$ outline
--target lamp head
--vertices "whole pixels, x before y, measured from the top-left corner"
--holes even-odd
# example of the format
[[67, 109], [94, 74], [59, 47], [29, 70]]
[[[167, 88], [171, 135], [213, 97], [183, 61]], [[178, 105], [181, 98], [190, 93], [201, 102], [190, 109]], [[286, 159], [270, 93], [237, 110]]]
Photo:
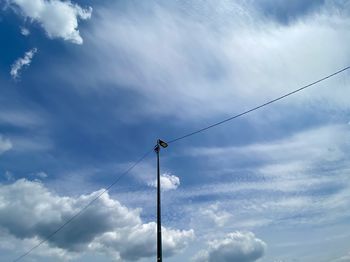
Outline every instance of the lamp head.
[[165, 148], [168, 147], [168, 144], [165, 142], [159, 139], [158, 138], [158, 143], [161, 147]]

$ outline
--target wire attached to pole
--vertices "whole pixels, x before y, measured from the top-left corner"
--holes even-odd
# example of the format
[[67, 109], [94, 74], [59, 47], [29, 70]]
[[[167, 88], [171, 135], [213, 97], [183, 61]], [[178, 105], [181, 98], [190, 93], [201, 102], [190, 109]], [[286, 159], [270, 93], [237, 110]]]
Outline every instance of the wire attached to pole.
[[189, 137], [205, 131], [212, 128], [230, 121], [250, 113], [268, 105], [269, 105], [285, 98], [301, 91], [317, 84], [335, 76], [349, 69], [350, 69], [350, 66], [349, 66], [342, 69], [311, 83], [304, 86], [288, 93], [278, 97], [274, 99], [257, 106], [248, 110], [218, 122], [211, 125], [176, 138], [168, 141], [167, 143], [170, 144]]
[[[168, 141], [167, 143], [161, 140], [157, 140], [157, 146], [153, 149], [147, 152], [138, 160], [124, 172], [120, 176], [116, 178], [114, 182], [111, 184], [103, 191], [85, 206], [53, 232], [40, 242], [36, 245], [20, 256], [12, 261], [15, 262], [20, 260], [29, 254], [34, 250], [49, 240], [57, 233], [61, 230], [77, 217], [81, 214], [104, 194], [112, 187], [117, 183], [118, 183], [121, 178], [127, 174], [148, 156], [158, 146], [157, 150], [160, 150], [160, 146], [164, 148], [170, 144], [181, 140], [205, 131], [212, 128], [230, 121], [250, 113], [292, 95], [310, 87], [324, 81], [350, 69], [350, 66], [349, 66], [342, 69], [309, 84], [295, 90], [286, 94], [269, 101], [265, 103], [243, 112], [208, 126]], [[157, 152], [158, 156], [159, 156], [159, 151]]]
[[76, 218], [80, 215], [90, 206], [95, 202], [104, 194], [117, 183], [119, 182], [121, 178], [127, 174], [140, 163], [153, 151], [151, 150], [147, 152], [132, 165], [125, 171], [122, 173], [105, 189], [86, 205], [82, 208], [70, 218], [54, 231], [40, 242], [36, 245], [34, 246], [26, 252], [21, 255], [12, 261], [15, 262], [20, 260], [23, 258], [28, 255], [37, 248], [49, 240], [56, 234], [60, 231]]

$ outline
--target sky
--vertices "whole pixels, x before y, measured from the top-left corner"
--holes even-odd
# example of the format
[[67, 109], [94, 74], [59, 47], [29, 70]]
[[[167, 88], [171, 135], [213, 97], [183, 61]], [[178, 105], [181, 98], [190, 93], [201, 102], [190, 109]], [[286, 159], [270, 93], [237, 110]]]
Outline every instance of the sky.
[[[156, 156], [152, 151], [158, 138], [168, 141], [207, 126], [301, 87], [350, 65], [350, 1], [346, 0], [237, 0], [147, 1], [125, 0], [0, 0], [0, 179], [0, 261], [12, 261], [42, 241], [95, 198], [146, 152], [151, 150], [150, 154], [80, 215], [51, 238], [26, 256], [21, 261], [136, 261], [147, 262], [156, 260]], [[346, 71], [306, 90], [247, 115], [188, 138], [174, 142], [160, 152], [161, 163], [163, 247], [164, 261], [223, 262], [350, 262], [350, 256], [350, 102], [350, 72]]]

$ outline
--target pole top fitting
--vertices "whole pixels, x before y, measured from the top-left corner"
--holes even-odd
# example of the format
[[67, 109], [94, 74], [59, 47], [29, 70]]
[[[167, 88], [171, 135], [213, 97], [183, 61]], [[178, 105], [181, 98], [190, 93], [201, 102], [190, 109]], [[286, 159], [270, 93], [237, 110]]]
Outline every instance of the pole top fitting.
[[165, 142], [159, 139], [158, 138], [157, 145], [159, 145], [164, 148], [168, 147], [168, 144]]
[[163, 140], [158, 139], [157, 142], [157, 146], [160, 146], [164, 148], [168, 147], [168, 143], [163, 141]]
[[157, 154], [160, 150], [160, 147], [164, 148], [168, 147], [168, 144], [165, 142], [159, 139], [158, 138], [157, 143], [154, 148], [154, 150]]

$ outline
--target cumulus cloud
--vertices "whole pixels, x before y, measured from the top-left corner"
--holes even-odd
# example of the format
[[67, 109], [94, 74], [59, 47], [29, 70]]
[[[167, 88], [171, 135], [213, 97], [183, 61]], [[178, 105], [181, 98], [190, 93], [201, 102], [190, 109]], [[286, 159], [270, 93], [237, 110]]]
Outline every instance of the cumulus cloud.
[[209, 243], [207, 250], [202, 250], [195, 256], [194, 261], [201, 262], [229, 262], [233, 261], [246, 262], [252, 262], [257, 260], [263, 256], [266, 248], [266, 243], [259, 239], [255, 237], [254, 233], [248, 232], [234, 232], [229, 234], [223, 239], [219, 240], [215, 240]]
[[[174, 175], [168, 174], [167, 173], [162, 175], [161, 174], [160, 179], [161, 189], [165, 191], [177, 189], [179, 187], [180, 183], [180, 178]], [[157, 185], [157, 181], [155, 181], [151, 183], [148, 184], [151, 186], [156, 187]]]
[[85, 9], [76, 4], [74, 4], [70, 1], [52, 0], [9, 0], [16, 7], [20, 9], [21, 14], [33, 21], [38, 22], [46, 32], [49, 38], [61, 38], [76, 44], [82, 44], [83, 40], [78, 29], [78, 20], [85, 20], [90, 19], [92, 11], [91, 7]]
[[[112, 255], [114, 259], [129, 260], [137, 260], [144, 257], [154, 256], [156, 248], [156, 227], [154, 222], [146, 223], [142, 222], [139, 209], [131, 210], [110, 198], [108, 194], [104, 194], [98, 201], [48, 241], [48, 248], [58, 249], [65, 253], [77, 253], [91, 251], [97, 251]], [[65, 221], [98, 195], [102, 191], [97, 191], [91, 194], [77, 197], [61, 197], [50, 191], [41, 183], [22, 179], [8, 185], [0, 185], [0, 229], [16, 239], [39, 241], [54, 231]], [[179, 252], [187, 246], [188, 241], [194, 237], [193, 230], [183, 231], [164, 228], [164, 253], [170, 255]]]
[[24, 57], [18, 59], [11, 65], [11, 69], [10, 74], [14, 79], [18, 79], [20, 75], [20, 71], [25, 67], [28, 67], [31, 63], [34, 56], [37, 52], [37, 48], [34, 48], [25, 53]]
[[[108, 232], [97, 238], [92, 245], [92, 248], [99, 251], [104, 250], [110, 253], [118, 252], [117, 257], [127, 260], [137, 260], [142, 257], [150, 257], [156, 255], [156, 248], [155, 241], [156, 223], [152, 222], [151, 223], [143, 224], [125, 232]], [[162, 232], [163, 252], [164, 256], [171, 256], [177, 253], [188, 245], [189, 241], [194, 238], [194, 230], [184, 231], [169, 229], [162, 227]]]
[[11, 149], [12, 148], [12, 144], [10, 140], [5, 138], [0, 134], [0, 154], [1, 154]]
[[[18, 250], [18, 256], [20, 252], [26, 251], [33, 247], [37, 245], [41, 242], [41, 238], [19, 239], [14, 236], [9, 234], [4, 230], [0, 227], [0, 242], [1, 256], [2, 260], [13, 260], [14, 256], [17, 256], [13, 252], [13, 250]], [[32, 256], [31, 258], [27, 257], [28, 261], [70, 261], [74, 258], [80, 257], [77, 253], [73, 253], [66, 250], [51, 246], [49, 243], [44, 243], [41, 247], [31, 254]]]

